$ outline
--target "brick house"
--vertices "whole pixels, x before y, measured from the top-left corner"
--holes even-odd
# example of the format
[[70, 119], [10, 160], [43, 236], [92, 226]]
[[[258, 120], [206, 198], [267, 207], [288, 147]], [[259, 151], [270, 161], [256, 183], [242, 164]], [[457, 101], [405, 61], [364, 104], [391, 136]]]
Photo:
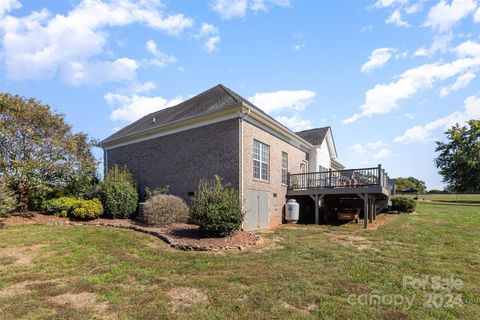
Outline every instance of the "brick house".
[[106, 169], [116, 164], [127, 167], [136, 180], [141, 191], [146, 187], [154, 188], [168, 185], [171, 193], [189, 201], [193, 196], [199, 181], [217, 174], [237, 189], [245, 212], [244, 229], [255, 230], [272, 228], [282, 223], [290, 174], [294, 174], [344, 169], [338, 161], [332, 131], [329, 127], [309, 130], [295, 133], [234, 92], [220, 84], [177, 105], [147, 115], [113, 134], [100, 143], [104, 151], [104, 164]]

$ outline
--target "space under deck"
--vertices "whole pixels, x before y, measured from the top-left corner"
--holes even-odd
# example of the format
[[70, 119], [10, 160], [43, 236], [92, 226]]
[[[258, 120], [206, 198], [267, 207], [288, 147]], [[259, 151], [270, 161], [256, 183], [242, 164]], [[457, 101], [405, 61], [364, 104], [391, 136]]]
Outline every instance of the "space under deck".
[[[389, 206], [393, 186], [391, 186], [389, 177], [380, 164], [376, 167], [354, 169], [332, 170], [320, 172], [314, 172], [294, 174], [288, 174], [288, 183], [287, 198], [294, 198], [297, 196], [310, 196], [317, 205], [315, 207], [315, 223], [319, 224], [319, 210], [320, 202], [326, 195], [330, 198], [342, 199], [356, 198], [363, 201], [364, 216], [364, 225], [366, 229], [369, 222], [375, 220], [377, 213]], [[324, 219], [326, 220], [328, 211], [324, 207]]]

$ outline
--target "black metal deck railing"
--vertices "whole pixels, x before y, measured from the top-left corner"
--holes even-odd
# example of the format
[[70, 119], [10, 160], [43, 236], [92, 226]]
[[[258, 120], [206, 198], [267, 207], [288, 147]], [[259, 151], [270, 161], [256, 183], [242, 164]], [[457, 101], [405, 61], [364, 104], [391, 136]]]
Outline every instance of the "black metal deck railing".
[[339, 188], [356, 188], [374, 186], [382, 186], [390, 192], [391, 188], [389, 184], [389, 178], [384, 169], [380, 165], [377, 167], [354, 169], [332, 170], [328, 171], [293, 174], [288, 174], [288, 186], [289, 190], [303, 190], [328, 188], [332, 189]]

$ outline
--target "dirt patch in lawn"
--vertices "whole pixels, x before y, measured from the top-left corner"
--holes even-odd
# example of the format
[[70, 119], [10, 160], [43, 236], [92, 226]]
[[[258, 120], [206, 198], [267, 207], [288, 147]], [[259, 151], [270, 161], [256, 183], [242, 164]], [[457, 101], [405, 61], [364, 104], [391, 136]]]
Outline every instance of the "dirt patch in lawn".
[[50, 298], [50, 301], [62, 307], [66, 307], [71, 308], [77, 310], [88, 309], [92, 309], [97, 317], [101, 319], [117, 319], [116, 314], [108, 312], [108, 303], [104, 302], [99, 302], [96, 294], [88, 292], [82, 292], [80, 293], [67, 293], [55, 296]]
[[50, 283], [53, 285], [56, 283], [52, 281], [24, 281], [22, 282], [16, 283], [7, 287], [2, 290], [0, 290], [0, 297], [13, 297], [25, 294], [32, 292], [31, 291], [30, 287], [34, 285], [46, 284]]
[[356, 248], [362, 251], [367, 249], [371, 249], [377, 251], [379, 250], [375, 248], [372, 248], [372, 242], [365, 237], [364, 236], [345, 234], [332, 234], [328, 237], [331, 242], [345, 246], [348, 246]]
[[201, 303], [208, 301], [208, 298], [206, 294], [200, 290], [196, 288], [186, 287], [177, 287], [170, 290], [167, 295], [168, 295], [173, 311], [175, 312], [182, 309], [188, 309], [193, 307]]
[[32, 260], [41, 255], [44, 255], [44, 253], [41, 253], [41, 249], [47, 247], [46, 245], [36, 245], [32, 246], [26, 247], [11, 246], [0, 248], [0, 258], [11, 258], [13, 261], [13, 263], [7, 265], [9, 266], [19, 266], [30, 265], [32, 262]]
[[283, 302], [282, 305], [286, 310], [290, 310], [297, 313], [301, 314], [305, 316], [310, 315], [311, 312], [315, 311], [319, 307], [318, 305], [313, 303], [308, 305], [304, 308], [298, 308], [286, 302]]

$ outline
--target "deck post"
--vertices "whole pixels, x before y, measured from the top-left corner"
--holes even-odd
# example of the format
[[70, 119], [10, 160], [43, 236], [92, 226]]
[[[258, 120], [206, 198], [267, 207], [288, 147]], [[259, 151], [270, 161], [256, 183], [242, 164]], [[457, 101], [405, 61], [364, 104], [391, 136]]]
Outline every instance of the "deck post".
[[372, 210], [373, 208], [372, 212], [373, 216], [373, 220], [376, 220], [376, 212], [377, 214], [376, 209], [377, 209], [376, 206], [376, 202], [374, 201], [372, 201]]
[[315, 224], [319, 225], [319, 203], [318, 198], [319, 198], [318, 194], [315, 194]]
[[367, 229], [368, 227], [368, 195], [366, 192], [363, 196], [364, 204], [364, 228]]
[[370, 223], [373, 223], [373, 200], [371, 199], [369, 199], [369, 217]]
[[381, 182], [382, 176], [382, 171], [381, 164], [378, 164], [378, 172], [377, 181], [377, 185], [381, 186], [382, 184], [382, 180]]
[[331, 189], [332, 185], [332, 171], [330, 167], [329, 169], [329, 186]]

